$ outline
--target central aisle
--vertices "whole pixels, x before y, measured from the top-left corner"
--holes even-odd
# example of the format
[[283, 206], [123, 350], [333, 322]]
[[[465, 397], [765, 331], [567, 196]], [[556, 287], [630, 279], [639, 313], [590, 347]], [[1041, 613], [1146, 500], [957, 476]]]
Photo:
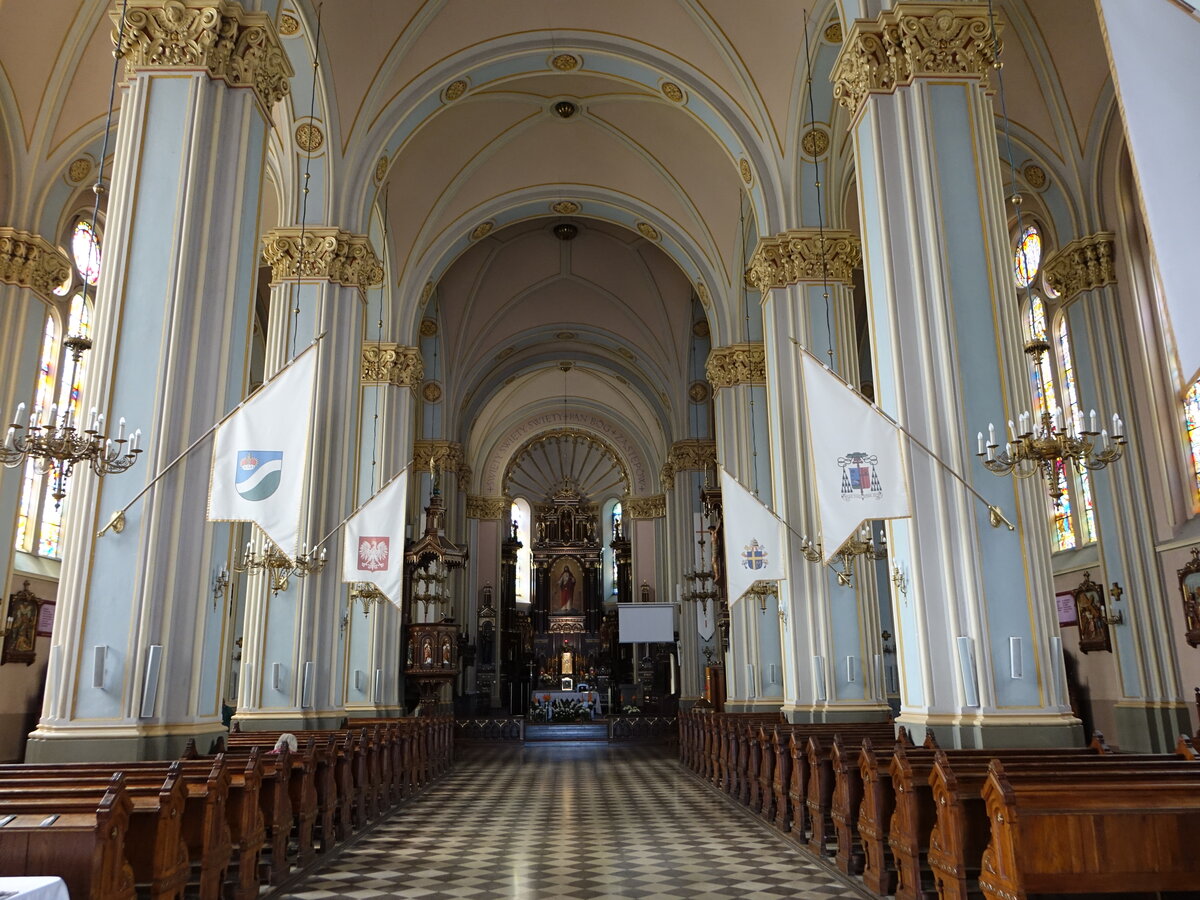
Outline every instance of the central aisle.
[[560, 744], [531, 746], [489, 745], [460, 748], [454, 770], [414, 801], [403, 804], [396, 813], [285, 896], [309, 900], [333, 897], [477, 898], [642, 898], [646, 900], [756, 900], [817, 897], [855, 898], [869, 896], [826, 873], [788, 843], [688, 775], [674, 759], [657, 748], [606, 744]]

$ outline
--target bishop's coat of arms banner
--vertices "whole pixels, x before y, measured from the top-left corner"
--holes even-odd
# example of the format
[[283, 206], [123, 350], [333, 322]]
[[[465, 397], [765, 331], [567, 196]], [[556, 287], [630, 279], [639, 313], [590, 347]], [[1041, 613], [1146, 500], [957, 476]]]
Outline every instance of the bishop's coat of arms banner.
[[785, 529], [783, 523], [722, 467], [719, 474], [721, 478], [726, 580], [729, 602], [737, 601], [757, 581], [777, 581], [785, 578]]

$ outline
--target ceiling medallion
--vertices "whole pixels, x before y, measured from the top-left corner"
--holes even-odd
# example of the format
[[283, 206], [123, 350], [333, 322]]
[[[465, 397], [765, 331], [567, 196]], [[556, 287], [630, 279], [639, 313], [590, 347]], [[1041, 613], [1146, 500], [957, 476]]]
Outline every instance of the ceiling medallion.
[[661, 90], [665, 97], [671, 101], [677, 103], [682, 102], [684, 98], [683, 92], [679, 86], [672, 82], [664, 82], [661, 86]]
[[497, 361], [502, 361], [513, 355], [516, 351], [516, 346], [509, 346], [498, 352], [495, 357]]
[[649, 240], [656, 241], [660, 240], [660, 233], [651, 224], [644, 222], [637, 222], [637, 229], [643, 236]]
[[704, 318], [693, 323], [692, 330], [694, 336], [702, 338], [710, 336], [710, 327], [708, 321]]
[[831, 43], [840, 44], [843, 40], [843, 34], [840, 22], [833, 22], [824, 29], [824, 36], [825, 40]]
[[634, 361], [636, 358], [635, 354], [627, 348], [623, 347], [617, 348], [618, 355], [619, 354], [630, 361]]
[[709, 394], [709, 387], [707, 383], [703, 381], [694, 381], [689, 387], [688, 394], [691, 401], [698, 404], [707, 401]]
[[575, 367], [575, 362], [571, 360], [563, 360], [558, 362], [558, 368], [565, 373], [570, 371]]
[[494, 222], [486, 221], [476, 226], [472, 231], [469, 236], [471, 240], [478, 240], [484, 237], [492, 231], [495, 227]]
[[577, 336], [576, 333], [569, 331], [560, 331], [555, 334], [556, 339], [569, 341], [570, 340], [575, 340]]
[[300, 29], [300, 22], [292, 15], [285, 14], [280, 18], [279, 33], [282, 35], [289, 36], [297, 34]]
[[829, 136], [824, 130], [814, 127], [807, 131], [802, 138], [802, 150], [809, 158], [818, 158], [824, 155], [829, 148]]
[[375, 181], [381, 184], [387, 173], [389, 160], [386, 154], [380, 157], [375, 168]]
[[554, 57], [551, 61], [551, 65], [556, 69], [560, 71], [571, 71], [577, 69], [581, 64], [579, 58], [570, 54], [561, 54]]
[[743, 158], [739, 162], [738, 166], [743, 181], [748, 185], [752, 183], [753, 177], [749, 161]]
[[552, 109], [555, 114], [561, 118], [568, 119], [575, 115], [578, 109], [577, 105], [570, 101], [564, 100], [560, 100], [553, 105]]
[[72, 183], [80, 183], [92, 172], [92, 161], [88, 158], [82, 157], [73, 161], [70, 165], [67, 172], [68, 178]]
[[323, 144], [324, 136], [319, 127], [311, 123], [302, 123], [296, 128], [295, 137], [297, 145], [303, 150], [309, 153], [317, 151]]
[[567, 200], [556, 202], [550, 207], [551, 211], [561, 215], [572, 215], [579, 212], [581, 208], [577, 202]]
[[438, 325], [436, 320], [431, 318], [423, 318], [420, 324], [419, 329], [421, 337], [435, 337], [438, 333]]
[[467, 91], [468, 83], [464, 80], [460, 79], [454, 81], [447, 86], [444, 95], [445, 101], [452, 102], [460, 98]]
[[574, 240], [578, 233], [578, 227], [570, 223], [559, 223], [554, 226], [552, 230], [554, 234], [559, 240], [566, 241]]
[[1046, 186], [1048, 180], [1045, 172], [1040, 166], [1031, 163], [1025, 166], [1023, 170], [1024, 177], [1029, 186], [1036, 190], [1040, 190]]
[[422, 306], [426, 304], [432, 295], [434, 287], [433, 283], [429, 280], [422, 289], [420, 301]]
[[435, 381], [427, 381], [422, 388], [422, 395], [425, 401], [431, 403], [436, 403], [440, 401], [443, 395], [443, 390], [439, 383]]
[[710, 294], [706, 286], [703, 282], [697, 282], [696, 287], [697, 295], [701, 303], [704, 308], [710, 308], [712, 303]]

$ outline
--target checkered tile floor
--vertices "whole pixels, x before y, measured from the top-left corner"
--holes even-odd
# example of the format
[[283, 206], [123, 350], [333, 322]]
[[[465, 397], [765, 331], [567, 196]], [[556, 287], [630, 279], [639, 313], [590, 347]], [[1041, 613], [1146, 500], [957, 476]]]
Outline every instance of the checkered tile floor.
[[771, 898], [855, 898], [871, 896], [823, 867], [687, 774], [673, 757], [657, 749], [627, 745], [550, 744], [524, 747], [496, 745], [462, 748], [452, 773], [346, 848], [284, 896], [295, 899], [400, 897], [426, 900], [516, 898], [642, 898], [646, 900], [767, 900]]

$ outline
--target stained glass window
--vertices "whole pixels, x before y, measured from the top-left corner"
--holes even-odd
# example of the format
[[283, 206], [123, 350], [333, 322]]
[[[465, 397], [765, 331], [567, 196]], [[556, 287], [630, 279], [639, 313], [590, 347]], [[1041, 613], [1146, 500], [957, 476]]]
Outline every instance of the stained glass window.
[[[1065, 406], [1063, 414], [1073, 420], [1077, 429], [1083, 426], [1083, 413], [1079, 399], [1073, 362], [1073, 356], [1066, 316], [1059, 317], [1055, 340], [1061, 376], [1062, 395]], [[1078, 474], [1077, 482], [1084, 515], [1079, 519], [1081, 543], [1092, 543], [1095, 539], [1094, 507], [1088, 472], [1082, 469]]]
[[515, 601], [521, 603], [531, 603], [529, 580], [531, 565], [531, 511], [528, 502], [518, 497], [511, 505], [511, 521], [517, 524], [517, 537], [522, 546], [517, 552]]
[[1065, 463], [1060, 459], [1055, 465], [1058, 482], [1058, 489], [1063, 493], [1057, 503], [1052, 505], [1052, 532], [1056, 550], [1070, 549], [1076, 547], [1076, 540], [1072, 525], [1072, 507]]
[[75, 264], [80, 274], [90, 286], [97, 283], [100, 271], [101, 255], [99, 241], [91, 226], [86, 222], [81, 220], [76, 225], [72, 238], [72, 253]]
[[[53, 401], [60, 347], [56, 324], [53, 316], [47, 316], [34, 407], [27, 420], [31, 425], [39, 410], [47, 410]], [[44, 476], [38, 473], [32, 463], [26, 463], [16, 533], [15, 545], [18, 550], [32, 552], [34, 544], [35, 524], [37, 520], [37, 508]]]
[[[619, 501], [614, 504], [612, 509], [610, 519], [611, 533], [615, 536], [621, 527], [622, 519], [622, 506]], [[611, 557], [611, 576], [612, 582], [611, 595], [615, 597], [618, 593], [619, 582], [618, 577], [618, 565], [615, 552], [610, 551]]]
[[[1041, 355], [1040, 365], [1030, 366], [1031, 388], [1036, 408], [1034, 412], [1039, 419], [1041, 414], [1047, 412], [1052, 415], [1058, 409], [1053, 371], [1053, 362], [1049, 353]], [[1031, 294], [1027, 310], [1026, 328], [1028, 337], [1033, 340], [1047, 340], [1046, 310], [1043, 302], [1037, 294]]]
[[1193, 478], [1194, 500], [1200, 503], [1200, 379], [1191, 386], [1185, 397], [1185, 422], [1191, 454], [1191, 459]]
[[1014, 277], [1019, 288], [1026, 288], [1032, 283], [1037, 274], [1040, 264], [1042, 249], [1040, 234], [1036, 226], [1030, 225], [1025, 228], [1018, 239], [1014, 255]]

